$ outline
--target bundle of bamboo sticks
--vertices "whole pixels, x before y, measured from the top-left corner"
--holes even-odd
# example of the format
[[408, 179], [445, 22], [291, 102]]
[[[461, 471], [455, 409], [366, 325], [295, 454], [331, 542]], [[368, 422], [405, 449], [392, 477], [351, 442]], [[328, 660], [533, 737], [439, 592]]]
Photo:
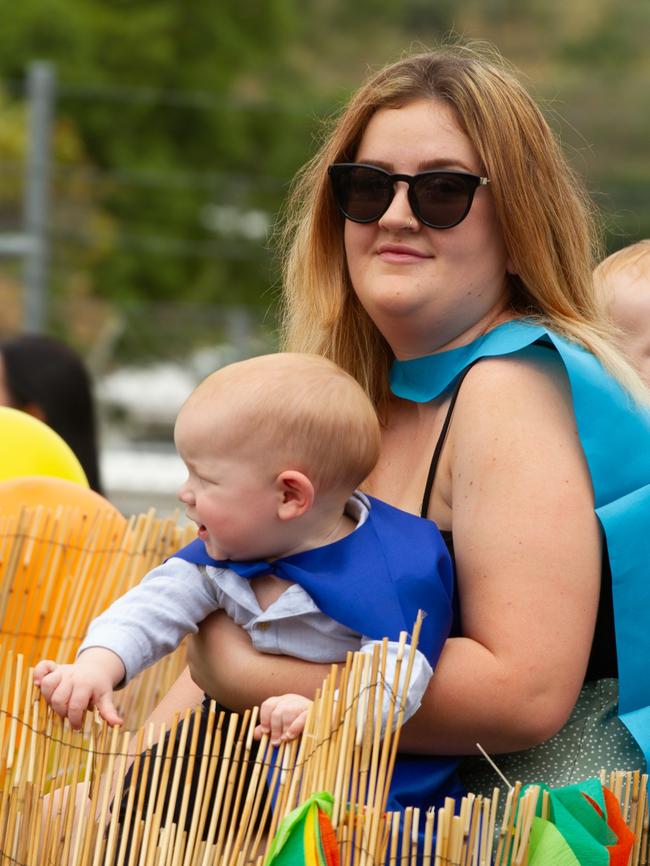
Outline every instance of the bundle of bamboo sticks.
[[[99, 510], [92, 512], [68, 506], [55, 508], [36, 507], [0, 517], [0, 643], [8, 650], [22, 653], [30, 666], [45, 657], [62, 662], [71, 662], [90, 622], [116, 598], [141, 580], [146, 572], [189, 541], [195, 535], [191, 527], [180, 527], [175, 518], [157, 519], [154, 510], [127, 521], [115, 511]], [[134, 726], [141, 724], [181, 671], [185, 654], [181, 650], [162, 661], [118, 695], [120, 709], [130, 717]]]
[[[206, 714], [198, 708], [172, 721], [168, 735], [149, 726], [134, 733], [107, 726], [88, 713], [84, 730], [74, 732], [45, 706], [21, 655], [6, 653], [0, 690], [0, 865], [29, 866], [46, 863], [67, 866], [213, 866], [262, 866], [267, 840], [272, 838], [282, 818], [315, 791], [326, 790], [334, 795], [333, 824], [344, 866], [527, 866], [528, 839], [539, 798], [543, 816], [548, 807], [545, 791], [515, 785], [507, 794], [503, 818], [497, 828], [498, 788], [489, 799], [467, 794], [457, 810], [451, 798], [438, 812], [409, 809], [402, 815], [384, 812], [403, 712], [400, 693], [392, 686], [392, 716], [382, 737], [384, 647], [372, 656], [351, 653], [341, 670], [334, 665], [314, 703], [302, 739], [273, 748], [266, 737], [254, 741], [257, 709], [227, 716], [210, 706]], [[621, 802], [623, 815], [636, 836], [631, 866], [648, 864], [647, 776], [636, 773], [612, 773], [606, 782]], [[124, 782], [129, 762], [139, 785]], [[404, 635], [402, 639], [407, 688], [409, 661]], [[418, 845], [418, 829], [424, 828], [424, 847]]]
[[[385, 813], [404, 711], [397, 685], [404, 664], [403, 690], [406, 694], [420, 623], [408, 643], [403, 635], [385, 732], [382, 723], [387, 645], [373, 655], [351, 654], [341, 668], [334, 665], [314, 703], [302, 738], [274, 749], [265, 737], [255, 742], [256, 708], [239, 715], [219, 713], [213, 704], [172, 720], [169, 730], [140, 725], [179, 673], [183, 662], [182, 649], [135, 680], [121, 696], [120, 708], [130, 730], [111, 729], [88, 713], [83, 731], [73, 731], [46, 707], [33, 685], [31, 666], [44, 656], [70, 662], [90, 620], [168, 555], [189, 541], [193, 530], [179, 528], [174, 519], [159, 520], [152, 511], [126, 522], [113, 512], [88, 513], [72, 507], [36, 508], [0, 518], [0, 865], [35, 866], [45, 863], [78, 866], [209, 866], [262, 866], [266, 845], [284, 816], [318, 790], [334, 795], [333, 823], [343, 866], [526, 866], [532, 822], [539, 802], [543, 816], [548, 807], [546, 792], [516, 785], [506, 794], [503, 818], [498, 822], [499, 789], [489, 798], [468, 794], [457, 809], [452, 799], [436, 812], [407, 809], [404, 815]], [[620, 801], [624, 818], [636, 837], [630, 866], [648, 865], [647, 775], [614, 772], [604, 780]], [[133, 784], [128, 784], [127, 767], [132, 763]], [[424, 829], [424, 847], [417, 842]]]
[[[397, 685], [403, 672], [403, 688], [407, 690], [420, 626], [417, 622], [409, 652], [402, 634], [385, 731], [382, 719], [387, 641], [372, 656], [350, 653], [341, 671], [334, 665], [310, 711], [303, 738], [273, 748], [265, 735], [257, 745], [253, 738], [258, 710], [227, 716], [210, 707], [199, 742], [199, 709], [173, 720], [168, 736], [150, 726], [133, 734], [109, 728], [88, 713], [83, 731], [73, 731], [46, 707], [21, 656], [9, 651], [5, 656], [0, 701], [0, 863], [118, 864], [124, 866], [163, 864], [190, 866], [261, 864], [267, 839], [273, 836], [281, 819], [315, 790], [332, 791], [336, 804], [333, 820], [341, 847], [343, 863], [380, 863], [389, 837], [389, 826], [384, 812], [404, 711]], [[141, 782], [125, 788], [126, 768], [133, 756], [133, 777]], [[122, 803], [124, 809], [111, 808], [111, 802]]]

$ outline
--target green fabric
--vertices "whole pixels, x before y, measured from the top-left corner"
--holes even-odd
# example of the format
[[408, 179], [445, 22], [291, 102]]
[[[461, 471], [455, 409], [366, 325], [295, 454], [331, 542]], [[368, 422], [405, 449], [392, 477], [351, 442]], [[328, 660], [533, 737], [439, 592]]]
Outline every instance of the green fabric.
[[288, 814], [281, 822], [269, 848], [263, 866], [296, 866], [304, 861], [304, 833], [300, 832], [310, 808], [315, 805], [331, 817], [333, 808], [333, 797], [327, 792], [319, 792], [313, 794], [301, 805]]
[[[579, 862], [588, 866], [609, 866], [610, 858], [606, 846], [617, 843], [616, 836], [607, 824], [604, 800], [601, 783], [596, 778], [582, 783], [550, 791], [551, 819], [571, 848]], [[593, 805], [586, 799], [585, 794], [597, 803], [604, 814], [600, 816]]]
[[528, 866], [567, 866], [581, 866], [575, 855], [557, 827], [547, 820], [535, 816], [532, 824], [528, 855]]

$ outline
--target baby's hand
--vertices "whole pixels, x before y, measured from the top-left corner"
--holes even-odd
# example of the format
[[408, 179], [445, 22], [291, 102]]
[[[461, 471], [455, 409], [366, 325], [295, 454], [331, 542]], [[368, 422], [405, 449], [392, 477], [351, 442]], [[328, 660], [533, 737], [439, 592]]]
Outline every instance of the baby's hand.
[[[122, 721], [113, 703], [112, 694], [115, 678], [113, 671], [97, 661], [94, 648], [81, 654], [78, 661], [73, 664], [58, 664], [49, 660], [40, 661], [34, 669], [34, 681], [48, 704], [59, 715], [63, 718], [67, 717], [74, 729], [81, 729], [84, 711], [95, 706], [103, 719], [111, 725], [121, 725]], [[109, 654], [117, 659], [114, 653]]]
[[254, 732], [254, 738], [259, 739], [265, 734], [270, 734], [271, 745], [277, 745], [282, 742], [294, 739], [303, 731], [309, 708], [313, 702], [301, 695], [293, 694], [286, 694], [281, 696], [272, 697], [263, 702], [260, 707], [260, 721]]

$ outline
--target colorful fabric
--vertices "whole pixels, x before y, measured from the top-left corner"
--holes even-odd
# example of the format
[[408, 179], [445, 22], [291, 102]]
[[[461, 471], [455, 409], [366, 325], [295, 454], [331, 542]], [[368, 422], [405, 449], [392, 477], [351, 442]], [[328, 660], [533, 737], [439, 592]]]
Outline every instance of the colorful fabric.
[[539, 817], [543, 798], [539, 798], [537, 808], [538, 814], [534, 821], [529, 844], [529, 866], [546, 866], [550, 864], [565, 866], [627, 866], [634, 842], [634, 835], [626, 825], [621, 813], [619, 804], [613, 794], [595, 778], [579, 784], [551, 790], [545, 785], [540, 786], [549, 794], [550, 814], [548, 821]]
[[391, 374], [391, 388], [397, 396], [417, 402], [427, 402], [441, 395], [468, 365], [479, 359], [537, 350], [541, 364], [543, 350], [534, 344], [546, 344], [554, 348], [563, 362], [569, 380], [579, 435], [591, 475], [595, 499], [595, 510], [606, 537], [611, 569], [619, 678], [619, 715], [642, 748], [647, 762], [650, 758], [650, 679], [647, 675], [646, 661], [650, 654], [650, 633], [641, 612], [650, 610], [650, 581], [648, 577], [650, 552], [650, 411], [636, 405], [623, 388], [588, 351], [533, 322], [521, 320], [503, 324], [465, 346], [416, 359], [394, 362]]
[[339, 851], [331, 821], [333, 798], [328, 792], [322, 792], [314, 794], [282, 820], [267, 852], [264, 866], [339, 866], [340, 862]]

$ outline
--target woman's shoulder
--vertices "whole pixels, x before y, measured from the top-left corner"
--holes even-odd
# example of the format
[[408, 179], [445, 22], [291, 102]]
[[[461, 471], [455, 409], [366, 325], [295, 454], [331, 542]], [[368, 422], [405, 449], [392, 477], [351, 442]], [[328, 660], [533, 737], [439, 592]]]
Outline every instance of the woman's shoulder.
[[564, 363], [557, 352], [548, 344], [535, 343], [509, 354], [485, 357], [473, 365], [465, 377], [459, 396], [459, 402], [462, 398], [465, 410], [475, 406], [483, 412], [490, 404], [500, 411], [509, 408], [518, 413], [528, 406], [535, 407], [548, 402], [571, 406], [571, 391]]
[[475, 364], [466, 376], [459, 393], [450, 432], [450, 449], [457, 471], [473, 473], [494, 471], [515, 472], [524, 464], [536, 463], [540, 474], [536, 483], [541, 483], [550, 463], [563, 466], [569, 475], [574, 475], [584, 458], [577, 425], [571, 389], [565, 368], [556, 353], [541, 346], [531, 346], [512, 354], [485, 358]]

